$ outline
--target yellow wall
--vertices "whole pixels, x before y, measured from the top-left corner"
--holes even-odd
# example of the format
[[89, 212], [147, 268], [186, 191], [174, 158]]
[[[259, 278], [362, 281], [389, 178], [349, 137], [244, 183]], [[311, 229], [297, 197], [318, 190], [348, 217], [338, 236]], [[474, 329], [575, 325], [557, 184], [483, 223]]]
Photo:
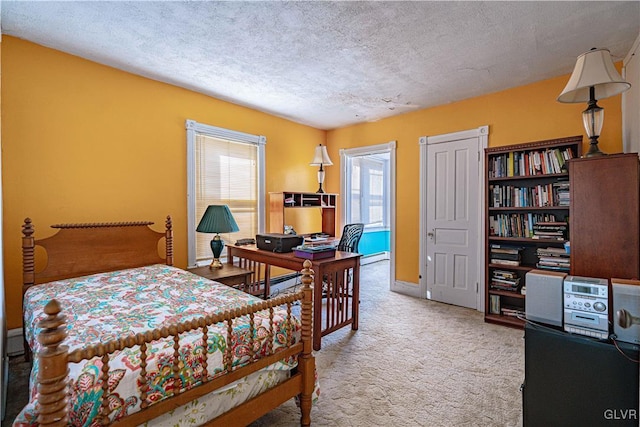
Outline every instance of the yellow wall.
[[[186, 141], [184, 124], [186, 119], [267, 137], [266, 159], [267, 191], [314, 191], [317, 187], [316, 168], [308, 167], [315, 145], [326, 142], [335, 165], [327, 169], [325, 187], [326, 192], [339, 193], [339, 149], [397, 141], [397, 192], [396, 279], [418, 284], [419, 174], [418, 138], [490, 125], [489, 144], [495, 146], [583, 134], [580, 113], [586, 106], [581, 104], [559, 104], [554, 100], [568, 80], [568, 75], [526, 86], [378, 121], [325, 132], [179, 88], [120, 71], [5, 35], [2, 48], [2, 151], [4, 258], [7, 317], [7, 328], [12, 329], [21, 326], [21, 268], [20, 227], [25, 216], [32, 217], [39, 237], [51, 234], [48, 224], [63, 222], [153, 220], [161, 231], [165, 214], [171, 214], [174, 222], [176, 266], [186, 267]], [[621, 98], [617, 97], [598, 102], [607, 111], [600, 147], [610, 153], [621, 151]]]
[[267, 191], [315, 191], [317, 186], [316, 169], [309, 166], [315, 145], [325, 142], [325, 132], [179, 88], [124, 72], [5, 35], [2, 52], [2, 159], [4, 218], [4, 257], [7, 315], [7, 328], [12, 329], [21, 326], [21, 226], [25, 217], [32, 217], [38, 236], [52, 235], [49, 225], [53, 223], [138, 220], [153, 220], [155, 230], [162, 230], [165, 216], [171, 213], [175, 232], [175, 265], [186, 268], [187, 259], [186, 176], [186, 119], [267, 137], [266, 154]]
[[[339, 158], [339, 149], [379, 144], [393, 140], [397, 141], [396, 232], [396, 280], [417, 284], [419, 280], [419, 151], [418, 140], [420, 136], [432, 136], [466, 130], [489, 124], [489, 146], [498, 146], [584, 134], [581, 115], [587, 104], [562, 104], [554, 101], [569, 79], [568, 75], [484, 96], [405, 114], [375, 122], [328, 131], [327, 144], [331, 159]], [[605, 110], [605, 122], [599, 146], [606, 153], [622, 152], [621, 105], [620, 95], [598, 102]], [[339, 192], [339, 172], [334, 169], [327, 172], [327, 187], [334, 192]], [[585, 133], [583, 141], [589, 141]]]

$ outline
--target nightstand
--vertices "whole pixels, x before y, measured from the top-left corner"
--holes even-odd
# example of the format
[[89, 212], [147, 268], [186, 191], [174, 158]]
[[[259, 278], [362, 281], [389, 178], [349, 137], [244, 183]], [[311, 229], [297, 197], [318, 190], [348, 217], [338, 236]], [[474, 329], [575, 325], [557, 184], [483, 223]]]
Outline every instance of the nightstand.
[[238, 289], [243, 290], [244, 285], [249, 284], [253, 271], [244, 269], [230, 264], [225, 263], [223, 268], [216, 268], [212, 269], [208, 266], [198, 267], [187, 269], [189, 272], [208, 279], [213, 280]]

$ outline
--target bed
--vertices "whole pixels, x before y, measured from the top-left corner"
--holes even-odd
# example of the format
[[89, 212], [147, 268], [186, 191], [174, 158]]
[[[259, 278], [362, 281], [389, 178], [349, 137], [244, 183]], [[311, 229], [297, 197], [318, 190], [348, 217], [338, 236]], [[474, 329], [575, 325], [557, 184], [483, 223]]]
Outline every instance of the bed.
[[[36, 241], [32, 221], [26, 218], [23, 228], [23, 276], [25, 343], [34, 354], [29, 403], [16, 419], [13, 425], [147, 425], [152, 426], [175, 425], [246, 425], [289, 399], [296, 398], [301, 412], [300, 425], [310, 425], [311, 404], [316, 392], [315, 361], [311, 351], [312, 272], [308, 263], [302, 270], [302, 291], [267, 300], [262, 300], [232, 288], [173, 267], [173, 240], [171, 218], [167, 217], [165, 231], [161, 233], [150, 228], [151, 222], [64, 224], [51, 226], [59, 231], [50, 237]], [[46, 253], [46, 265], [41, 269], [40, 254], [41, 246]], [[157, 254], [164, 249], [165, 258]]]

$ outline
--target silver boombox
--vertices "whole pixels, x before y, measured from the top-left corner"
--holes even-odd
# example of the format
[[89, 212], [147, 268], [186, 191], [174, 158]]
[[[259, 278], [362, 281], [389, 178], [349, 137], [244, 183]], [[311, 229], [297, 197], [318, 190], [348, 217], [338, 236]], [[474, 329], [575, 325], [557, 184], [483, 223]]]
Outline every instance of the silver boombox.
[[606, 339], [609, 335], [608, 312], [609, 314], [608, 289], [608, 283], [607, 279], [590, 278], [574, 276], [567, 276], [564, 281], [563, 289], [564, 301], [564, 330], [571, 333], [575, 333], [601, 339]]

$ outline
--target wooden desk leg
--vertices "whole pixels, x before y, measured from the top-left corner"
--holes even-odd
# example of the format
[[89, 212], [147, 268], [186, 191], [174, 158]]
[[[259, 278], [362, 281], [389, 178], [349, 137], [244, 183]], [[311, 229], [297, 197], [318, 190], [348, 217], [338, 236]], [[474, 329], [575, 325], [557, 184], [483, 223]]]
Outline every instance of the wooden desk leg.
[[360, 260], [361, 259], [357, 258], [355, 266], [353, 270], [353, 281], [352, 306], [353, 310], [352, 315], [352, 330], [358, 330], [359, 304], [359, 286]]
[[321, 331], [322, 327], [322, 296], [323, 274], [323, 270], [320, 266], [315, 266], [314, 269], [313, 308], [313, 321], [312, 325], [313, 341], [313, 349], [318, 352], [321, 348], [321, 339], [322, 335]]
[[264, 298], [265, 300], [269, 298], [270, 296], [270, 271], [271, 265], [269, 264], [264, 264], [265, 274], [265, 279], [264, 288], [265, 286], [264, 293]]

